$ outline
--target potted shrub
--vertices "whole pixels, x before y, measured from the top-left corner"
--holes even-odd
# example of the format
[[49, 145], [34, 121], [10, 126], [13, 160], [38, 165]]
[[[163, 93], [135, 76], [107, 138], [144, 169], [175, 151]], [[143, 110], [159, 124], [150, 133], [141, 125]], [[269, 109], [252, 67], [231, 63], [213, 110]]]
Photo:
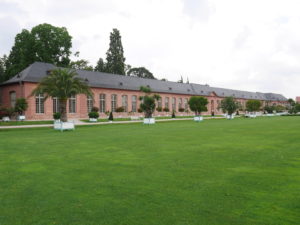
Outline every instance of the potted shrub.
[[25, 98], [20, 98], [16, 99], [15, 109], [14, 107], [16, 113], [18, 113], [18, 120], [22, 121], [25, 120], [25, 116], [24, 113], [27, 109], [28, 108], [28, 104]]
[[13, 115], [14, 109], [10, 108], [1, 108], [0, 111], [0, 118], [1, 118], [3, 122], [7, 122], [10, 121], [10, 117]]
[[54, 122], [60, 122], [61, 117], [61, 113], [59, 112], [57, 112], [53, 114]]
[[246, 103], [246, 110], [251, 113], [246, 115], [246, 116], [251, 118], [255, 118], [256, 116], [256, 112], [259, 111], [259, 110], [261, 106], [261, 102], [258, 100], [248, 100]]
[[175, 113], [175, 111], [173, 109], [172, 116], [170, 117], [175, 118], [176, 118]]
[[268, 105], [264, 107], [264, 111], [267, 112], [266, 115], [267, 116], [274, 116], [274, 114], [273, 114], [275, 110], [275, 107], [273, 106], [268, 106]]
[[122, 107], [117, 107], [116, 110], [116, 112], [120, 113], [118, 112], [124, 112], [125, 111], [124, 107], [120, 106]]
[[189, 99], [188, 103], [190, 108], [195, 114], [194, 121], [195, 121], [199, 122], [203, 120], [203, 116], [202, 118], [201, 113], [207, 111], [207, 109], [206, 105], [208, 104], [208, 100], [206, 98], [199, 96], [193, 96]]
[[88, 114], [89, 118], [89, 121], [92, 122], [97, 122], [99, 117], [99, 113], [94, 111], [92, 111]]
[[186, 110], [183, 108], [179, 108], [178, 111], [180, 112], [184, 112]]
[[97, 107], [92, 107], [91, 111], [88, 115], [89, 117], [89, 121], [92, 122], [97, 122], [99, 117], [99, 112], [98, 114], [99, 108]]
[[221, 107], [224, 113], [228, 113], [227, 114], [226, 118], [228, 119], [232, 119], [234, 118], [233, 113], [238, 109], [239, 105], [237, 102], [235, 102], [233, 97], [228, 97], [224, 98], [221, 102]]
[[111, 111], [109, 114], [108, 120], [111, 122], [113, 121], [113, 113]]
[[145, 96], [141, 96], [140, 98], [141, 102], [140, 107], [143, 111], [145, 115], [144, 122], [144, 124], [154, 124], [155, 122], [155, 118], [152, 118], [152, 115], [155, 109], [156, 103], [160, 98], [160, 96], [156, 94], [151, 95], [151, 90], [150, 88], [141, 86], [140, 89], [141, 91], [145, 93]]
[[162, 110], [165, 112], [169, 112], [169, 107], [168, 109], [167, 107]]

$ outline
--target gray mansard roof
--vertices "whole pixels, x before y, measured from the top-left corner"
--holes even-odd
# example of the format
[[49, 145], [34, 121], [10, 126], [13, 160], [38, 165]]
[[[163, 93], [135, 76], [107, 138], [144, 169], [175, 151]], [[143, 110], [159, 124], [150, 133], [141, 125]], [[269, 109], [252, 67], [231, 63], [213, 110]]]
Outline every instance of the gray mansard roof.
[[[119, 75], [116, 75], [99, 72], [81, 70], [77, 70], [78, 75], [89, 83], [90, 87], [131, 90], [139, 90], [141, 86], [149, 86], [153, 92], [166, 93], [209, 96], [211, 93], [215, 93], [217, 96], [222, 97], [232, 96], [236, 98], [248, 99], [271, 100], [287, 101], [287, 100], [282, 94], [267, 93], [253, 92], [234, 90], [222, 88], [211, 87], [207, 85], [203, 85], [191, 83], [189, 84], [166, 81], [164, 81]], [[48, 72], [56, 68], [54, 65], [47, 63], [35, 62], [18, 74], [9, 80], [3, 83], [2, 85], [13, 83], [17, 83], [22, 81], [29, 82], [39, 82], [42, 78], [46, 76]]]

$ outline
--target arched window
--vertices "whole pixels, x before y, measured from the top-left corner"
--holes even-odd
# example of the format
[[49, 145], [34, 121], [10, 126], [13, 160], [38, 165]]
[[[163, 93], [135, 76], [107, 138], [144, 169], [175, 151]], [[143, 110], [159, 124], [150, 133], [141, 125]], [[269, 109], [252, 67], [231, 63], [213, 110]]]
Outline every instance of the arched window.
[[36, 113], [40, 114], [44, 113], [44, 96], [41, 94], [40, 94], [35, 97], [36, 99]]
[[87, 106], [88, 112], [91, 112], [93, 107], [93, 100], [92, 96], [88, 96], [87, 99]]
[[127, 95], [123, 95], [122, 98], [122, 107], [124, 108], [124, 112], [127, 112], [128, 110], [128, 96]]
[[187, 112], [188, 108], [188, 99], [186, 97], [184, 100], [184, 108]]
[[12, 91], [9, 93], [10, 97], [10, 104], [12, 108], [14, 108], [16, 103], [16, 92], [14, 91]]
[[54, 97], [53, 100], [53, 113], [55, 113], [59, 112], [59, 99], [56, 97]]
[[132, 112], [136, 112], [137, 110], [137, 96], [133, 95], [132, 98]]
[[172, 111], [176, 111], [176, 99], [174, 96], [172, 99]]
[[111, 97], [111, 111], [114, 112], [116, 111], [117, 105], [117, 95], [116, 94], [112, 94]]
[[182, 98], [179, 98], [178, 103], [178, 108], [180, 109], [184, 108], [182, 106]]
[[74, 95], [72, 95], [70, 99], [69, 97], [69, 113], [76, 113], [76, 96]]
[[100, 113], [105, 113], [106, 107], [106, 95], [104, 94], [100, 94], [100, 108], [99, 109]]
[[169, 97], [165, 97], [165, 108], [169, 109]]

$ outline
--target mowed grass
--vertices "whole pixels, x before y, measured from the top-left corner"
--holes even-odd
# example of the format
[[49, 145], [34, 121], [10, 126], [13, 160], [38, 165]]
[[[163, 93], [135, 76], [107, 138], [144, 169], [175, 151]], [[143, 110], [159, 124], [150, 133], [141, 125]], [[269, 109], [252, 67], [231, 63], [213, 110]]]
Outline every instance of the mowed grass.
[[53, 224], [64, 225], [208, 225], [289, 225], [300, 224], [300, 117], [278, 117], [272, 118], [221, 120], [209, 120], [199, 123], [188, 121], [160, 122], [154, 125], [131, 124], [78, 127], [75, 131], [61, 132], [46, 128], [7, 130], [0, 130], [0, 224], [39, 225]]

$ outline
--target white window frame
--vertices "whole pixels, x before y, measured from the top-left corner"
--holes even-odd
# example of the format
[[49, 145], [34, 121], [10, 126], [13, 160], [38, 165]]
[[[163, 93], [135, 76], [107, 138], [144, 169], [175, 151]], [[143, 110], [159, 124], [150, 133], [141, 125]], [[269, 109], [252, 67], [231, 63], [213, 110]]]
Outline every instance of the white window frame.
[[99, 112], [101, 113], [105, 113], [106, 111], [106, 95], [102, 93], [102, 94], [99, 95], [100, 103]]
[[37, 95], [35, 96], [36, 104], [36, 114], [43, 114], [45, 113], [44, 100], [44, 95], [42, 94]]
[[74, 95], [70, 97], [69, 100], [69, 113], [76, 113], [76, 96]]

